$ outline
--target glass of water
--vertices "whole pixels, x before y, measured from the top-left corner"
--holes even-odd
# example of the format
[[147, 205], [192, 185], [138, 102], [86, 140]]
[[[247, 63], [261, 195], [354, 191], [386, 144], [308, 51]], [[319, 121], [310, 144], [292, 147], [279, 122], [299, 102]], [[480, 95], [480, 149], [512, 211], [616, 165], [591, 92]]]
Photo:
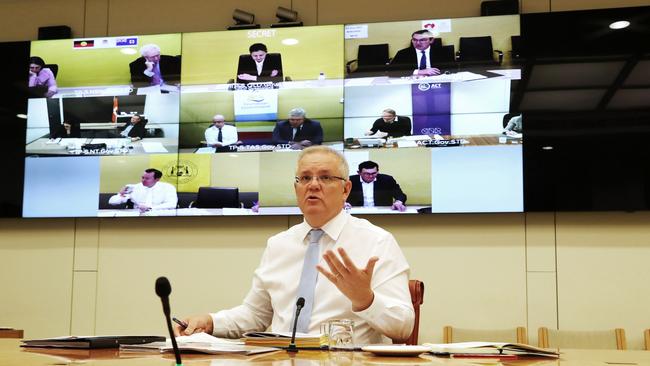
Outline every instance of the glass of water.
[[353, 335], [354, 329], [354, 321], [347, 319], [339, 319], [335, 320], [328, 321], [329, 327], [328, 335], [329, 339], [329, 349], [335, 351], [353, 351], [354, 349]]

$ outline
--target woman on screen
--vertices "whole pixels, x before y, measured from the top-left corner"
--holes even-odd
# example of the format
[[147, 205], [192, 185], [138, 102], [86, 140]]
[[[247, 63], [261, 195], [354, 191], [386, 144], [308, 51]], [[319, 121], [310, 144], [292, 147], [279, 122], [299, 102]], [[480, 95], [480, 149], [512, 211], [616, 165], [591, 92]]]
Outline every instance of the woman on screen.
[[34, 56], [29, 59], [29, 88], [34, 91], [34, 94], [43, 97], [50, 97], [57, 93], [57, 85], [54, 73], [50, 68], [45, 67], [45, 61], [40, 57]]

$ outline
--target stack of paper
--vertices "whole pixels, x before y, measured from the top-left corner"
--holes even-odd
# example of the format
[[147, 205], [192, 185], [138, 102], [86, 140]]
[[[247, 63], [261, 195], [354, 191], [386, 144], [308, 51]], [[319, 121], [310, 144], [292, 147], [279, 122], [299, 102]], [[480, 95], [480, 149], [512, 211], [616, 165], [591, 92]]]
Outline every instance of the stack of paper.
[[[214, 337], [205, 333], [197, 333], [189, 336], [184, 336], [176, 337], [178, 347], [181, 352], [197, 352], [209, 354], [237, 354], [248, 355], [276, 351], [278, 348], [264, 347], [259, 347], [244, 345], [244, 342], [240, 340], [234, 340]], [[173, 352], [173, 348], [170, 340], [163, 342], [154, 342], [146, 344], [120, 346], [120, 351], [132, 351], [155, 350], [161, 352]]]
[[[287, 348], [289, 346], [291, 339], [291, 332], [279, 332], [275, 333], [271, 332], [249, 332], [244, 334], [244, 340], [246, 345], [262, 346]], [[327, 345], [327, 338], [320, 334], [306, 334], [297, 332], [295, 336], [296, 348], [319, 349]]]
[[519, 343], [483, 342], [461, 342], [459, 343], [436, 344], [426, 343], [424, 345], [432, 348], [432, 353], [437, 354], [462, 355], [493, 355], [497, 356], [502, 355], [533, 356], [546, 357], [551, 357], [555, 358], [559, 357], [559, 353], [555, 351], [550, 350]]

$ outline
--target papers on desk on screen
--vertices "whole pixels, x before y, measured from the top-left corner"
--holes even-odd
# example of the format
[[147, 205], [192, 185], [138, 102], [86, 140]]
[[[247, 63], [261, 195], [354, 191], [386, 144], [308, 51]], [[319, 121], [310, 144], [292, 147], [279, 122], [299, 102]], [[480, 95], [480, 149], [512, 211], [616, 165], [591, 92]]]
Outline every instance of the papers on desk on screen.
[[[248, 332], [243, 334], [245, 344], [247, 345], [273, 347], [287, 348], [289, 346], [291, 339], [291, 332]], [[324, 348], [327, 344], [327, 337], [320, 334], [309, 334], [297, 332], [295, 338], [296, 347], [302, 349], [319, 349]]]
[[[249, 355], [277, 351], [277, 348], [267, 347], [260, 347], [245, 345], [243, 341], [215, 337], [205, 333], [196, 333], [189, 336], [182, 336], [176, 337], [177, 344], [181, 352], [201, 353], [210, 354], [234, 354]], [[136, 352], [150, 350], [161, 352], [173, 352], [173, 348], [170, 340], [166, 340], [144, 344], [120, 346], [120, 351], [127, 351]]]
[[434, 354], [469, 357], [473, 355], [477, 357], [489, 357], [489, 355], [499, 356], [500, 355], [511, 355], [529, 357], [548, 357], [555, 358], [559, 357], [559, 353], [551, 350], [518, 343], [484, 342], [462, 342], [458, 343], [436, 344], [427, 343], [422, 344], [431, 348]]
[[141, 142], [141, 143], [143, 150], [147, 153], [167, 153], [168, 151], [163, 145], [161, 142], [143, 142], [145, 141]]
[[42, 339], [28, 340], [22, 340], [21, 347], [38, 347], [61, 348], [95, 349], [106, 348], [116, 348], [121, 345], [134, 344], [140, 344], [154, 342], [164, 341], [166, 337], [158, 336], [65, 336], [59, 337]]

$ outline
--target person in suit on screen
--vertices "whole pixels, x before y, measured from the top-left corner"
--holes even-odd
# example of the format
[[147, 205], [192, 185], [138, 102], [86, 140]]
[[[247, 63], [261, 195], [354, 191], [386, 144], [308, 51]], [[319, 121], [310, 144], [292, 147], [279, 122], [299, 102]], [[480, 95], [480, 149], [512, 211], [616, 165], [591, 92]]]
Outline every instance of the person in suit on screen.
[[429, 76], [438, 75], [442, 72], [432, 64], [432, 60], [435, 60], [435, 51], [433, 45], [435, 38], [433, 34], [428, 30], [419, 30], [412, 33], [411, 40], [411, 46], [398, 51], [391, 61], [389, 68], [393, 70], [409, 70], [413, 76]]
[[161, 55], [161, 50], [159, 46], [155, 44], [146, 44], [140, 48], [141, 56], [129, 64], [132, 84], [136, 87], [161, 86], [164, 84], [175, 85], [180, 83], [181, 67], [181, 60], [178, 56]]
[[116, 194], [111, 197], [108, 202], [111, 205], [120, 205], [130, 201], [142, 213], [152, 210], [175, 209], [177, 206], [178, 199], [175, 187], [171, 184], [159, 181], [162, 177], [162, 172], [156, 169], [151, 168], [145, 170], [141, 178], [141, 182], [137, 184], [127, 184]]
[[394, 138], [411, 135], [411, 118], [404, 116], [397, 116], [395, 110], [387, 108], [382, 111], [382, 117], [376, 120], [370, 130], [366, 132], [366, 136], [374, 135], [378, 137], [394, 137]]
[[304, 109], [300, 108], [295, 108], [290, 111], [288, 120], [278, 122], [275, 127], [272, 135], [274, 144], [291, 144], [293, 149], [301, 149], [313, 145], [320, 145], [323, 141], [323, 131], [320, 122], [306, 118], [306, 113]]
[[296, 331], [302, 333], [318, 333], [321, 325], [333, 319], [349, 319], [354, 321], [354, 338], [356, 344], [389, 343], [391, 339], [406, 340], [412, 332], [415, 317], [408, 286], [409, 266], [395, 238], [389, 233], [365, 220], [353, 217], [342, 209], [351, 186], [348, 176], [348, 165], [342, 153], [325, 146], [311, 146], [299, 154], [294, 179], [295, 198], [304, 218], [300, 223], [269, 238], [258, 268], [254, 271], [251, 287], [241, 305], [229, 309], [184, 318], [185, 325], [176, 324], [173, 329], [176, 336], [204, 332], [218, 337], [239, 338], [245, 333], [255, 331], [290, 332], [294, 326], [293, 320], [300, 297], [304, 306], [297, 320]]
[[384, 174], [379, 174], [379, 168], [378, 164], [372, 161], [366, 161], [358, 164], [358, 174], [350, 176], [350, 180], [352, 183], [351, 192], [347, 199], [347, 203], [346, 207], [359, 206], [367, 207], [382, 206], [391, 206], [392, 209], [402, 212], [406, 210], [405, 204], [407, 197], [401, 189], [399, 185], [392, 176]]
[[50, 97], [57, 93], [58, 88], [54, 73], [50, 68], [45, 67], [46, 65], [43, 59], [37, 56], [34, 56], [29, 58], [29, 77], [28, 86], [34, 95], [40, 97]]
[[250, 57], [240, 57], [237, 73], [237, 82], [241, 83], [273, 81], [282, 81], [283, 73], [281, 59], [279, 54], [268, 54], [266, 45], [259, 43], [254, 43], [249, 48]]
[[129, 122], [120, 130], [118, 137], [126, 137], [131, 138], [132, 141], [137, 141], [142, 139], [146, 136], [146, 131], [145, 126], [147, 122], [141, 115], [135, 114], [131, 117]]

